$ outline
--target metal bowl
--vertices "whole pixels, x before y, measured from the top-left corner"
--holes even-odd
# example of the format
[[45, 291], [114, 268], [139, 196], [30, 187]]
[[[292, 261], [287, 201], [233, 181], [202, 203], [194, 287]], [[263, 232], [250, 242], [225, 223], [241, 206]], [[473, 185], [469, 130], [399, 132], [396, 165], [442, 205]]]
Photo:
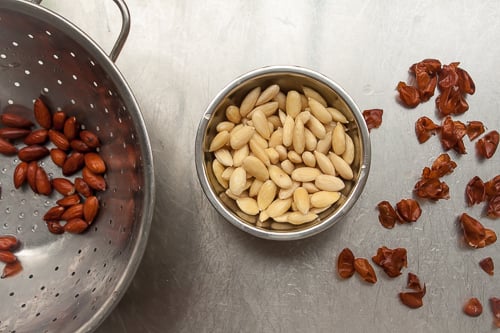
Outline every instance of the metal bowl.
[[[340, 220], [353, 206], [362, 192], [369, 173], [371, 153], [369, 134], [365, 121], [359, 108], [348, 94], [336, 83], [322, 74], [305, 68], [293, 66], [271, 66], [254, 70], [239, 77], [227, 85], [213, 100], [208, 106], [202, 118], [198, 128], [196, 140], [196, 165], [198, 177], [204, 191], [210, 202], [223, 217], [239, 229], [261, 238], [273, 240], [292, 240], [305, 238], [316, 234], [330, 227]], [[258, 86], [264, 88], [273, 84], [278, 84], [285, 93], [290, 90], [302, 91], [303, 86], [313, 88], [323, 96], [329, 105], [333, 105], [345, 115], [349, 121], [346, 127], [353, 140], [356, 152], [352, 167], [354, 174], [353, 180], [347, 183], [342, 192], [341, 199], [328, 209], [322, 212], [316, 220], [291, 230], [274, 230], [258, 227], [256, 223], [257, 219], [241, 212], [235, 202], [225, 194], [225, 189], [217, 182], [211, 166], [214, 159], [214, 154], [209, 152], [209, 145], [216, 132], [216, 125], [224, 120], [226, 107], [232, 104], [239, 105], [248, 92]]]

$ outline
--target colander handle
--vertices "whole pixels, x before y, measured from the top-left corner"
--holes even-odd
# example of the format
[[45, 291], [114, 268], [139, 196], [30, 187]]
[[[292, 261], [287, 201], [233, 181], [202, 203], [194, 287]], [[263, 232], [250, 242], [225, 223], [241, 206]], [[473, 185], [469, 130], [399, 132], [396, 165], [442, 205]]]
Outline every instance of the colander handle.
[[[112, 61], [115, 63], [125, 43], [129, 33], [130, 29], [130, 14], [127, 6], [124, 0], [113, 0], [118, 7], [120, 11], [122, 18], [122, 25], [121, 30], [113, 47], [109, 56]], [[43, 0], [26, 0], [33, 3], [40, 4]]]

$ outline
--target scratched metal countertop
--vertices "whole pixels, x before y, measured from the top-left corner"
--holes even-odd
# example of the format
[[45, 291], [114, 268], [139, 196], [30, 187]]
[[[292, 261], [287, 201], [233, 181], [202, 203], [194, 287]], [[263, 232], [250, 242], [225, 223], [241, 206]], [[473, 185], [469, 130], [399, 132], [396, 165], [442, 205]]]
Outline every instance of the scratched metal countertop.
[[[457, 218], [464, 211], [479, 219], [486, 226], [500, 232], [499, 222], [485, 217], [481, 206], [467, 207], [464, 196], [465, 185], [475, 174], [486, 180], [500, 173], [500, 152], [482, 164], [475, 155], [474, 143], [465, 140], [468, 155], [449, 154], [460, 166], [444, 179], [450, 187], [451, 198], [436, 203], [420, 200], [424, 213], [416, 223], [385, 229], [378, 222], [376, 204], [384, 199], [393, 203], [412, 196], [412, 189], [424, 166], [428, 166], [443, 151], [436, 136], [420, 146], [414, 133], [414, 120], [425, 115], [439, 122], [433, 99], [412, 110], [405, 109], [396, 102], [395, 88], [399, 80], [407, 81], [409, 65], [426, 58], [438, 58], [444, 63], [459, 61], [476, 82], [476, 94], [467, 98], [471, 110], [455, 119], [463, 121], [482, 120], [489, 129], [500, 129], [500, 87], [498, 79], [500, 2], [496, 1], [270, 1], [128, 0], [132, 23], [131, 33], [117, 62], [141, 106], [154, 152], [157, 182], [157, 199], [149, 242], [141, 265], [125, 296], [97, 332], [482, 332], [494, 331], [488, 298], [494, 296], [500, 297], [500, 274], [490, 277], [479, 268], [478, 261], [489, 255], [500, 264], [500, 242], [478, 250], [467, 248], [461, 241]], [[321, 234], [301, 241], [276, 242], [259, 239], [238, 230], [220, 217], [203, 194], [196, 176], [193, 154], [196, 130], [201, 116], [211, 99], [230, 81], [241, 74], [266, 65], [299, 65], [321, 72], [342, 85], [362, 109], [383, 108], [384, 114], [382, 127], [371, 132], [372, 167], [364, 193], [344, 220]], [[47, 0], [41, 4], [71, 20], [109, 51], [119, 30], [119, 15], [112, 2], [92, 0], [74, 2]], [[345, 281], [337, 277], [335, 267], [337, 254], [345, 247], [351, 248], [356, 256], [370, 258], [383, 245], [390, 247], [405, 247], [408, 251], [408, 267], [399, 278], [390, 279], [376, 266], [379, 281], [374, 285], [363, 283], [357, 276]], [[398, 292], [405, 290], [407, 272], [415, 272], [428, 287], [423, 308], [412, 310], [399, 303]], [[468, 297], [477, 297], [483, 302], [484, 312], [478, 319], [462, 314], [462, 305]]]

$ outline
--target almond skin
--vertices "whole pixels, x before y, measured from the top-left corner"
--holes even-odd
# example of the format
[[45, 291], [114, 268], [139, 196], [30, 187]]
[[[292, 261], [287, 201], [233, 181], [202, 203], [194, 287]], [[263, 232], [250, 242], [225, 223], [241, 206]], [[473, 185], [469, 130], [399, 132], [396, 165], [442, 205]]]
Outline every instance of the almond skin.
[[93, 149], [86, 144], [86, 143], [81, 140], [75, 139], [76, 140], [71, 140], [70, 145], [72, 149], [79, 152], [84, 153], [92, 151]]
[[76, 117], [72, 116], [72, 117], [67, 118], [64, 124], [63, 131], [64, 134], [69, 141], [74, 140], [78, 135], [79, 126], [77, 122]]
[[62, 168], [66, 160], [67, 156], [66, 152], [58, 148], [54, 148], [50, 150], [50, 154], [51, 158], [55, 165], [56, 165]]
[[52, 116], [50, 111], [43, 101], [39, 98], [38, 97], [35, 101], [34, 106], [34, 115], [36, 120], [41, 127], [46, 129], [50, 129], [52, 126]]
[[36, 181], [36, 188], [38, 193], [46, 195], [50, 195], [51, 194], [53, 189], [50, 181], [48, 176], [43, 167], [38, 167], [36, 174], [35, 183]]
[[49, 231], [50, 232], [54, 234], [61, 234], [65, 232], [64, 228], [60, 223], [59, 221], [46, 221], [46, 224]]
[[83, 216], [83, 204], [79, 203], [79, 204], [74, 205], [67, 208], [66, 209], [62, 215], [61, 218], [63, 220], [69, 221], [69, 220], [77, 218], [82, 218]]
[[33, 126], [34, 124], [32, 121], [22, 116], [12, 113], [5, 113], [1, 115], [0, 116], [0, 120], [2, 124], [8, 127], [21, 128], [29, 128]]
[[77, 194], [74, 194], [66, 196], [65, 197], [56, 201], [56, 204], [60, 206], [67, 207], [69, 207], [80, 203], [81, 200], [79, 195]]
[[91, 152], [86, 154], [85, 155], [85, 166], [91, 171], [96, 174], [102, 174], [106, 172], [106, 166], [103, 159], [102, 159], [100, 155], [96, 153]]
[[18, 155], [19, 158], [23, 161], [29, 162], [39, 160], [43, 158], [48, 155], [49, 155], [49, 151], [46, 147], [38, 145], [30, 145], [32, 146], [27, 146], [19, 150]]
[[33, 192], [38, 193], [36, 187], [36, 174], [39, 166], [38, 165], [36, 161], [33, 161], [29, 163], [28, 162], [27, 179], [28, 183]]
[[12, 252], [8, 251], [4, 251], [0, 250], [0, 262], [2, 262], [8, 264], [17, 261], [17, 259], [15, 255]]
[[82, 178], [78, 177], [74, 179], [75, 184], [75, 188], [78, 193], [85, 197], [90, 197], [92, 194], [92, 190], [89, 186]]
[[97, 215], [99, 208], [99, 202], [96, 196], [91, 196], [86, 199], [86, 200], [83, 205], [83, 216], [85, 221], [89, 224], [91, 224], [94, 220]]
[[80, 218], [75, 218], [70, 220], [65, 224], [64, 229], [66, 232], [78, 234], [83, 232], [84, 231], [88, 228], [88, 224], [83, 220]]
[[44, 214], [43, 219], [45, 221], [57, 221], [61, 220], [62, 216], [62, 215], [65, 211], [65, 207], [59, 206], [55, 206], [51, 208]]
[[14, 185], [16, 189], [20, 187], [25, 183], [27, 179], [28, 163], [26, 162], [20, 162], [16, 167], [14, 171], [13, 177]]
[[4, 139], [0, 138], [0, 153], [6, 155], [14, 155], [19, 152], [18, 151], [16, 147], [8, 141]]
[[75, 193], [75, 187], [73, 183], [69, 180], [65, 178], [54, 178], [52, 181], [52, 185], [55, 190], [61, 194], [65, 196], [67, 196], [71, 195]]
[[45, 129], [39, 129], [32, 131], [30, 134], [25, 137], [23, 142], [27, 145], [39, 145], [43, 144], [47, 141], [48, 137], [48, 131]]
[[79, 134], [80, 139], [88, 146], [91, 148], [96, 148], [101, 146], [100, 142], [96, 134], [88, 130], [82, 130]]
[[0, 278], [3, 279], [16, 274], [20, 272], [23, 268], [20, 262], [21, 261], [16, 260], [15, 262], [7, 264], [4, 267], [3, 272]]
[[32, 132], [29, 129], [5, 127], [6, 128], [0, 128], [0, 137], [6, 139], [17, 139], [22, 138], [26, 136]]
[[67, 117], [64, 111], [58, 111], [54, 113], [52, 119], [52, 128], [55, 130], [59, 131], [63, 131], [65, 122]]
[[69, 150], [70, 146], [70, 144], [68, 140], [63, 133], [60, 132], [55, 130], [50, 129], [49, 131], [48, 129], [48, 135], [51, 142], [58, 148], [64, 151]]
[[96, 174], [91, 171], [86, 167], [85, 166], [82, 170], [82, 174], [83, 180], [87, 183], [89, 187], [97, 191], [104, 191], [106, 188], [106, 183], [105, 178], [101, 176]]
[[81, 169], [84, 165], [84, 155], [81, 153], [77, 152], [73, 152], [73, 153], [69, 155], [63, 165], [62, 169], [63, 175], [68, 176], [69, 176], [75, 173]]

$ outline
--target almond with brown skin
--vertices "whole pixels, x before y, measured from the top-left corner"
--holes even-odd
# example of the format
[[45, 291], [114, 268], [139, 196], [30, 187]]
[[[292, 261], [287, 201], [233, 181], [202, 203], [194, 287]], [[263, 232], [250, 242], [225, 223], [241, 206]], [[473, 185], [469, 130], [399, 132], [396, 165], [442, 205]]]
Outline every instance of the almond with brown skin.
[[36, 187], [36, 175], [38, 168], [39, 167], [37, 162], [35, 161], [33, 161], [29, 163], [28, 162], [27, 179], [28, 183], [33, 192], [38, 193]]
[[63, 165], [62, 169], [63, 175], [68, 176], [69, 176], [79, 171], [84, 165], [84, 155], [81, 153], [77, 152], [73, 152], [73, 153], [67, 156], [66, 160]]
[[59, 206], [55, 206], [51, 208], [44, 214], [43, 219], [45, 221], [58, 221], [62, 219], [62, 215], [65, 211], [65, 207]]
[[79, 195], [77, 194], [74, 194], [66, 196], [65, 197], [56, 201], [56, 204], [60, 206], [67, 207], [69, 207], [80, 203], [81, 199]]
[[71, 148], [79, 152], [84, 153], [92, 151], [93, 149], [91, 148], [81, 140], [75, 139], [76, 140], [72, 140], [70, 143]]
[[85, 166], [82, 170], [82, 174], [83, 180], [87, 183], [89, 187], [97, 191], [104, 191], [106, 188], [106, 182], [104, 178], [100, 175], [96, 174], [91, 171], [86, 167]]
[[79, 126], [77, 122], [76, 117], [72, 116], [72, 117], [67, 118], [64, 124], [63, 131], [64, 134], [69, 141], [73, 140], [78, 137]]
[[38, 129], [33, 131], [28, 135], [24, 138], [24, 143], [27, 145], [39, 145], [43, 144], [47, 141], [48, 137], [48, 131], [45, 129]]
[[64, 229], [66, 232], [78, 234], [83, 232], [84, 231], [88, 228], [88, 224], [83, 220], [80, 218], [75, 218], [70, 220], [65, 224]]
[[0, 128], [0, 137], [4, 139], [17, 139], [22, 138], [28, 135], [31, 131], [28, 129], [22, 128], [18, 128], [6, 127], [4, 128]]
[[19, 245], [19, 241], [18, 240], [15, 236], [9, 235], [3, 235], [5, 236], [0, 236], [0, 250], [12, 251], [13, 250]]
[[59, 221], [46, 221], [46, 224], [49, 231], [50, 232], [54, 234], [61, 234], [65, 232], [64, 228], [60, 223]]
[[106, 165], [105, 165], [104, 161], [99, 154], [91, 152], [85, 154], [85, 166], [91, 171], [96, 174], [101, 174], [105, 173], [106, 169]]
[[34, 106], [34, 113], [35, 119], [42, 128], [49, 129], [52, 127], [52, 116], [50, 111], [43, 101], [39, 98], [38, 97], [35, 101]]
[[6, 263], [7, 264], [15, 262], [17, 259], [15, 255], [12, 252], [8, 251], [0, 250], [0, 262]]
[[66, 152], [58, 148], [54, 148], [50, 150], [50, 155], [52, 160], [54, 164], [62, 168], [66, 160], [67, 156]]
[[84, 220], [89, 224], [91, 224], [94, 220], [97, 215], [99, 208], [99, 202], [96, 196], [91, 196], [86, 199], [86, 200], [83, 205], [83, 212]]
[[51, 142], [58, 148], [64, 151], [66, 151], [70, 149], [70, 144], [68, 140], [63, 133], [60, 132], [52, 129], [51, 129], [49, 130], [48, 131], [48, 135]]
[[11, 143], [8, 141], [4, 139], [0, 138], [0, 153], [6, 155], [10, 156], [11, 155], [15, 155], [18, 151], [16, 147]]
[[79, 133], [79, 135], [80, 139], [91, 148], [95, 148], [100, 147], [100, 142], [96, 134], [88, 130], [84, 130]]
[[64, 196], [68, 196], [74, 194], [75, 192], [75, 187], [73, 183], [69, 180], [65, 178], [54, 178], [52, 181], [52, 185], [55, 190]]
[[69, 220], [77, 218], [83, 218], [83, 204], [79, 203], [79, 204], [74, 205], [67, 208], [66, 209], [62, 215], [61, 218], [63, 220], [69, 221]]
[[49, 151], [45, 146], [35, 145], [30, 145], [32, 146], [27, 146], [19, 150], [18, 155], [18, 156], [22, 161], [26, 161], [27, 162], [39, 160], [43, 158], [48, 155], [49, 155]]
[[27, 179], [28, 163], [26, 162], [20, 162], [16, 167], [14, 171], [13, 178], [15, 188], [19, 188], [20, 187], [24, 184]]
[[89, 186], [82, 178], [78, 177], [74, 179], [75, 187], [75, 188], [78, 193], [85, 197], [90, 197], [93, 193], [92, 194], [92, 190]]
[[0, 116], [0, 120], [2, 124], [8, 127], [21, 128], [29, 128], [33, 126], [34, 124], [32, 121], [22, 116], [12, 113], [5, 113], [1, 115]]
[[49, 178], [43, 167], [39, 166], [36, 172], [36, 177], [35, 179], [37, 192], [41, 194], [47, 195], [47, 196], [51, 194], [53, 189]]
[[16, 260], [16, 261], [12, 263], [6, 264], [3, 270], [3, 273], [1, 277], [3, 279], [14, 275], [18, 273], [23, 269], [21, 264], [19, 260]]
[[65, 122], [67, 117], [64, 111], [58, 111], [54, 113], [52, 119], [52, 128], [55, 130], [59, 131], [63, 131]]

